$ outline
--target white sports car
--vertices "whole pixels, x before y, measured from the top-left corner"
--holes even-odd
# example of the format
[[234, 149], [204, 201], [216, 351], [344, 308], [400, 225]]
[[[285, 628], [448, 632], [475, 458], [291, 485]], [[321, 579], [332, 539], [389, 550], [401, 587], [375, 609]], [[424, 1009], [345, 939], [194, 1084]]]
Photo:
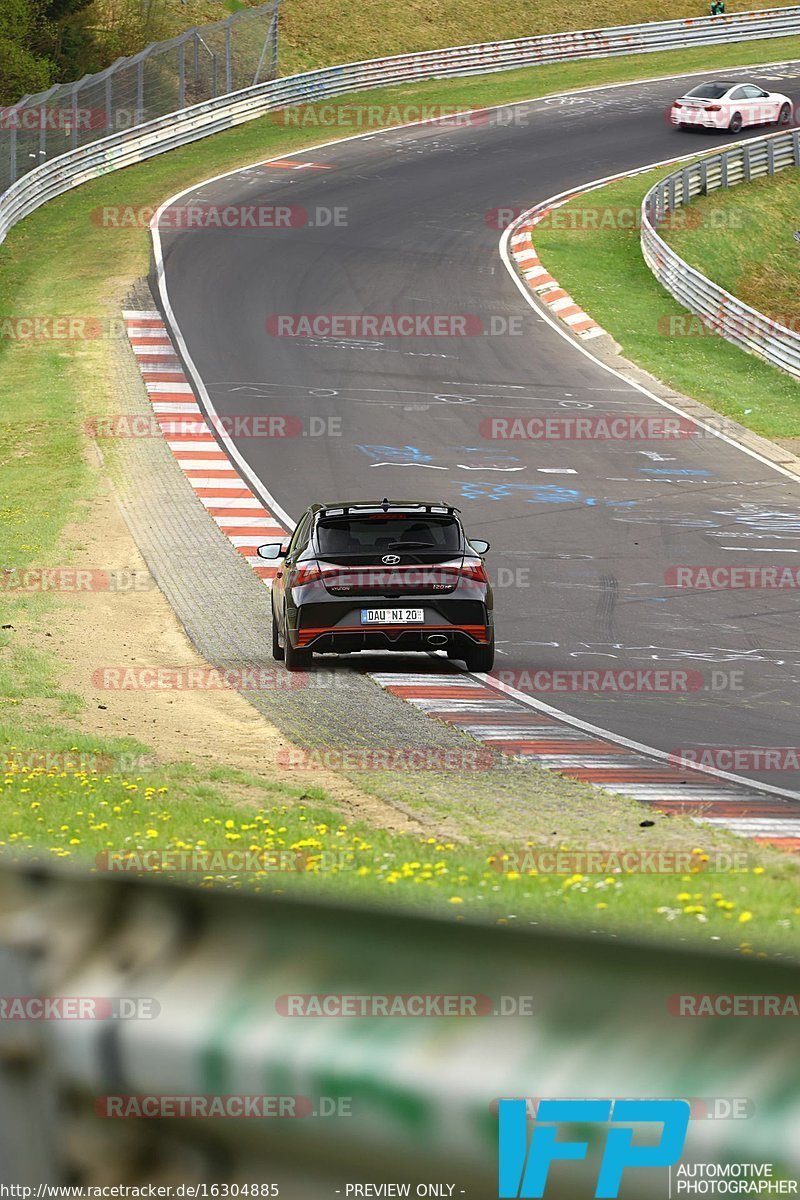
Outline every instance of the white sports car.
[[792, 118], [792, 100], [783, 94], [768, 92], [756, 85], [727, 79], [704, 82], [674, 101], [671, 110], [671, 123], [679, 128], [695, 126], [739, 132], [744, 126], [776, 123], [789, 126]]

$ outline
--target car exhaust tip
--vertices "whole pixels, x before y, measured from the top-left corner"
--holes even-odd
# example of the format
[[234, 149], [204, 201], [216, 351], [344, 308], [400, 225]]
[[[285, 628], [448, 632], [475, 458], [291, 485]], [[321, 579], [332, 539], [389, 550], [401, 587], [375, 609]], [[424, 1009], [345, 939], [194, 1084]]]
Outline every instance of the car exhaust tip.
[[427, 638], [428, 645], [439, 647], [445, 646], [448, 642], [448, 636], [444, 634], [430, 634]]

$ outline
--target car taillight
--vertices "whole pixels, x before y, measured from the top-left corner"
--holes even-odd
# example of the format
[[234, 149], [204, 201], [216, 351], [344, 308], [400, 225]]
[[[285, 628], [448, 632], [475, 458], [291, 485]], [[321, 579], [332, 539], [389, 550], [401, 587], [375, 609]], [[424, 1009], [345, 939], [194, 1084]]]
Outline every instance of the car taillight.
[[315, 562], [301, 563], [296, 569], [292, 583], [293, 586], [302, 586], [320, 579], [322, 574], [316, 561]]
[[719, 112], [722, 110], [720, 105], [704, 105], [705, 111], [715, 112]]
[[679, 108], [683, 106], [681, 101], [677, 100], [673, 102], [672, 107], [675, 108]]
[[488, 583], [489, 581], [483, 563], [479, 560], [473, 561], [465, 561], [459, 568], [457, 573], [462, 576], [481, 583]]

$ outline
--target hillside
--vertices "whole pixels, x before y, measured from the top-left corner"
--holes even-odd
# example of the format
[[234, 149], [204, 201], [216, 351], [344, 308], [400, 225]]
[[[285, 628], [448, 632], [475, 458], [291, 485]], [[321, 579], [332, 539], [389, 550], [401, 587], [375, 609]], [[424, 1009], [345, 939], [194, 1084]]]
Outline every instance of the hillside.
[[[282, 0], [280, 63], [282, 73], [391, 54], [563, 30], [707, 15], [707, 5], [689, 0], [675, 0], [666, 7], [660, 0], [595, 0], [568, 7], [560, 0], [496, 0], [490, 5], [477, 5], [470, 0], [407, 0], [402, 6], [389, 0]], [[161, 29], [160, 36], [172, 36], [191, 25], [222, 19], [237, 8], [249, 7], [237, 0], [151, 0], [150, 10]], [[143, 0], [94, 0], [99, 24], [107, 28], [109, 12], [116, 12], [117, 22], [126, 8], [139, 11]], [[756, 7], [745, 0], [728, 0], [728, 12]]]

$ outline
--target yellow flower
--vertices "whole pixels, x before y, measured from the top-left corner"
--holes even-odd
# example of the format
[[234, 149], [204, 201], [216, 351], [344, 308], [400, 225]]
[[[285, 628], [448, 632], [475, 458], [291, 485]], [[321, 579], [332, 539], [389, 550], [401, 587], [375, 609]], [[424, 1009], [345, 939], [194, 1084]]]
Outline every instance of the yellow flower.
[[749, 922], [752, 918], [753, 914], [748, 911], [744, 911], [740, 914], [738, 919], [739, 923], [745, 923]]
[[158, 831], [154, 829], [149, 829], [145, 831], [148, 838], [158, 838]]
[[454, 904], [459, 904], [463, 903], [463, 898], [458, 896], [454, 896], [449, 898], [449, 903]]

